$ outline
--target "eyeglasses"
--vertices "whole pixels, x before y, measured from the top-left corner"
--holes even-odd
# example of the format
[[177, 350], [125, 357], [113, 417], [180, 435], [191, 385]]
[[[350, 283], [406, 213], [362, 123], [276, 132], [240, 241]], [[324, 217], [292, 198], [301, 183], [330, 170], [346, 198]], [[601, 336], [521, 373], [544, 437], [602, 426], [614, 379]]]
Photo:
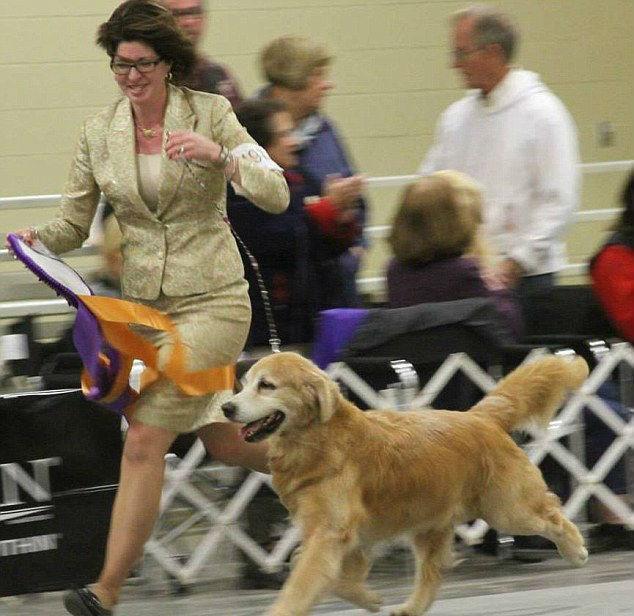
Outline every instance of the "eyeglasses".
[[465, 60], [469, 57], [474, 53], [483, 49], [483, 47], [476, 47], [472, 49], [459, 49], [461, 48], [454, 49], [450, 52], [451, 58], [456, 62], [461, 62]]
[[128, 75], [133, 67], [140, 73], [148, 73], [154, 71], [162, 59], [158, 58], [159, 59], [151, 60], [143, 59], [133, 63], [119, 61], [117, 60], [111, 60], [110, 67], [113, 72], [118, 75]]
[[204, 11], [202, 6], [192, 6], [192, 7], [181, 9], [171, 9], [172, 14], [176, 19], [184, 17], [199, 17], [203, 15]]

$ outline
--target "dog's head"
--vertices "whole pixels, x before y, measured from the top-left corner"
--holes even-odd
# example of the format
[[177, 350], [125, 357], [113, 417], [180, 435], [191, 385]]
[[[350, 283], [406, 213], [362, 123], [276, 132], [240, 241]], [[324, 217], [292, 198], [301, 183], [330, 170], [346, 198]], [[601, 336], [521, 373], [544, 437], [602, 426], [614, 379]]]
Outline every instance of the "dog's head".
[[340, 394], [337, 385], [329, 379], [327, 375], [307, 359], [295, 353], [286, 352], [269, 355], [252, 366], [245, 376], [243, 389], [222, 406], [225, 416], [232, 421], [246, 424], [242, 430], [243, 438], [249, 442], [259, 441], [275, 433], [280, 434], [303, 428], [315, 422], [326, 422], [331, 418], [335, 411]]

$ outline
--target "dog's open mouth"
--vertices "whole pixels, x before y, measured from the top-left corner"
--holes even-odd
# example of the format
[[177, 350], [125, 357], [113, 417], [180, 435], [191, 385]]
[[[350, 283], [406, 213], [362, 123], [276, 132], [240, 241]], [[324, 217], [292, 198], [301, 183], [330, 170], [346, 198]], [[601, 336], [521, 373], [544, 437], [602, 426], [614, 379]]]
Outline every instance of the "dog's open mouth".
[[261, 419], [249, 423], [241, 428], [241, 434], [245, 441], [250, 442], [258, 442], [274, 432], [281, 424], [285, 418], [284, 412], [276, 411], [275, 412]]

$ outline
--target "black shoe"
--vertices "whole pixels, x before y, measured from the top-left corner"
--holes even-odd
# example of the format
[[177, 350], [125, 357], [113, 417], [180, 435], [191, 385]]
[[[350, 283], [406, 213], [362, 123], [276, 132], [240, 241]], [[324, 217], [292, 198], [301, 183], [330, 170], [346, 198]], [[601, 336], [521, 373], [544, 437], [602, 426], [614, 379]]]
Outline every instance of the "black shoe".
[[81, 588], [69, 591], [64, 596], [64, 606], [68, 612], [74, 616], [113, 616], [113, 611], [104, 608], [97, 597], [88, 588]]

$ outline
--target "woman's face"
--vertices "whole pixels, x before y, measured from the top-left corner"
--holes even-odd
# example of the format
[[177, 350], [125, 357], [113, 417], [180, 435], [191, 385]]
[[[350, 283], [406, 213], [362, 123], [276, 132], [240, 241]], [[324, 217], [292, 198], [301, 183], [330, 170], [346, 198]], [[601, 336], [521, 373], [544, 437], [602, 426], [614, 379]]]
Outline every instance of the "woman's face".
[[116, 53], [113, 59], [113, 64], [120, 67], [129, 64], [161, 60], [154, 66], [141, 64], [142, 70], [149, 69], [146, 73], [138, 70], [137, 66], [129, 67], [127, 74], [115, 74], [115, 79], [123, 94], [135, 105], [142, 106], [153, 103], [161, 103], [166, 95], [166, 78], [171, 67], [160, 59], [154, 49], [143, 42], [122, 42], [118, 45]]
[[297, 163], [296, 148], [297, 150], [297, 141], [293, 132], [294, 127], [291, 115], [286, 111], [282, 111], [274, 114], [270, 119], [273, 138], [267, 149], [267, 151], [272, 160], [285, 170], [295, 167]]

